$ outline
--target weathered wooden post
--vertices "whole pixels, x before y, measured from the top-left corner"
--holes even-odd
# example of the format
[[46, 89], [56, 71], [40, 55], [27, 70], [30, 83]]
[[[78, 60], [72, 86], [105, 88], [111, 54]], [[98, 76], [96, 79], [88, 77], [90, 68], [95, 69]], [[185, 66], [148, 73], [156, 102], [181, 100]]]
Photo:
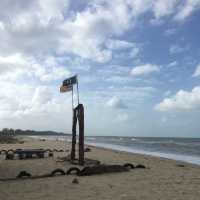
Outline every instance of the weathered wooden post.
[[83, 104], [79, 104], [78, 107], [78, 112], [79, 128], [79, 163], [80, 165], [84, 165], [84, 109]]
[[73, 118], [72, 135], [72, 144], [71, 155], [71, 159], [72, 161], [75, 160], [76, 154], [76, 132], [77, 120], [78, 118], [79, 130], [79, 156], [78, 160], [80, 165], [84, 165], [84, 109], [83, 104], [79, 104], [73, 111]]
[[71, 160], [75, 160], [76, 148], [76, 132], [77, 118], [77, 114], [76, 109], [73, 109], [73, 117], [72, 132], [72, 140], [71, 155]]

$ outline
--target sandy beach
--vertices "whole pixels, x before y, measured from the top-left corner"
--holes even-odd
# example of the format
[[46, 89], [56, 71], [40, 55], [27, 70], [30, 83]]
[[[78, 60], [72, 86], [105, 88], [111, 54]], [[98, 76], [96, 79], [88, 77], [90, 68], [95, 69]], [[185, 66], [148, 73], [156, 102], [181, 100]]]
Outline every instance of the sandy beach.
[[[161, 158], [143, 155], [139, 155], [93, 147], [90, 147], [92, 151], [86, 153], [86, 158], [96, 159], [106, 164], [122, 164], [126, 163], [141, 164], [145, 165], [148, 169], [134, 169], [129, 172], [116, 173], [79, 177], [75, 175], [51, 177], [31, 180], [0, 181], [0, 200], [30, 200], [34, 199], [41, 200], [63, 200], [65, 199], [76, 200], [80, 199], [85, 200], [91, 200], [95, 199], [100, 200], [105, 199], [109, 200], [113, 199], [128, 200], [153, 200], [157, 199], [168, 200], [178, 199], [183, 200], [198, 200], [200, 195], [200, 166], [184, 163], [177, 161]], [[53, 158], [21, 160], [0, 160], [0, 178], [4, 178], [15, 177], [19, 171], [24, 170], [28, 171], [33, 175], [38, 175], [50, 172], [56, 168], [61, 168], [65, 170], [69, 167], [65, 162], [56, 162], [56, 157], [64, 156], [69, 153], [70, 145], [63, 141], [42, 141], [38, 139], [28, 138], [22, 138], [25, 142], [22, 144], [1, 144], [1, 149], [33, 148], [56, 149], [62, 149], [66, 151], [55, 153]], [[73, 184], [72, 181], [76, 177], [78, 180], [79, 184]], [[184, 165], [184, 167], [179, 167], [180, 163]]]

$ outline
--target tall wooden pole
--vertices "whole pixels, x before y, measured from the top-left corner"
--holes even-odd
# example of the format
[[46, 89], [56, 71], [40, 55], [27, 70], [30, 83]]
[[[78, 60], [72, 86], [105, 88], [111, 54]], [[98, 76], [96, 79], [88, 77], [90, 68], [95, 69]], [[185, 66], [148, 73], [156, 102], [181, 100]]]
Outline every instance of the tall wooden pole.
[[[72, 86], [72, 112], [73, 112], [74, 108], [74, 98], [73, 85]], [[72, 114], [73, 114], [73, 113], [72, 113]]]
[[79, 127], [79, 163], [80, 165], [84, 165], [84, 109], [83, 104], [79, 104], [78, 107], [78, 111]]
[[72, 161], [75, 160], [76, 154], [76, 132], [77, 118], [77, 114], [76, 109], [77, 108], [73, 109], [73, 120], [72, 124], [73, 122], [72, 127], [72, 140], [71, 155], [71, 159]]
[[79, 104], [79, 88], [78, 79], [78, 75], [77, 78], [77, 96], [78, 106]]
[[76, 115], [74, 108], [74, 102], [73, 97], [74, 99], [73, 88], [73, 84], [72, 87], [72, 138], [71, 153], [71, 160], [74, 160], [75, 158], [75, 154], [76, 138], [76, 118], [75, 113]]

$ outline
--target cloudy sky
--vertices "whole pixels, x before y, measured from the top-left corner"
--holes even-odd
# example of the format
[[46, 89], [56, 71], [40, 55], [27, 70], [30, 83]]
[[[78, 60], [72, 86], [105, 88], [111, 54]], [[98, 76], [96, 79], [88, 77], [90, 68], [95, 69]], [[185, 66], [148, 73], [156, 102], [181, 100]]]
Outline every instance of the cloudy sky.
[[86, 135], [93, 135], [166, 136], [175, 136], [200, 137], [200, 131], [200, 34], [200, 0], [115, 0], [111, 1], [99, 0], [28, 0], [1, 0], [0, 9], [0, 105], [0, 127], [42, 130], [51, 130], [71, 132], [71, 98], [70, 93], [59, 94], [59, 87], [63, 79], [75, 74], [79, 74], [80, 92], [81, 102], [85, 105], [86, 125]]

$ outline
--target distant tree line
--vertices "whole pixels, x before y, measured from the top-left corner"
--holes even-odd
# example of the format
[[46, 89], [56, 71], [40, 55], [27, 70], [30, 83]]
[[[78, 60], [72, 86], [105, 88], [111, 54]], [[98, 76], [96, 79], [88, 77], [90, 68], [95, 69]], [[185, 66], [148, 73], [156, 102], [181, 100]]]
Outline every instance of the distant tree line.
[[49, 131], [40, 131], [28, 130], [14, 129], [8, 128], [4, 128], [0, 131], [0, 135], [14, 136], [17, 135], [68, 135], [70, 134], [65, 134], [61, 132]]

